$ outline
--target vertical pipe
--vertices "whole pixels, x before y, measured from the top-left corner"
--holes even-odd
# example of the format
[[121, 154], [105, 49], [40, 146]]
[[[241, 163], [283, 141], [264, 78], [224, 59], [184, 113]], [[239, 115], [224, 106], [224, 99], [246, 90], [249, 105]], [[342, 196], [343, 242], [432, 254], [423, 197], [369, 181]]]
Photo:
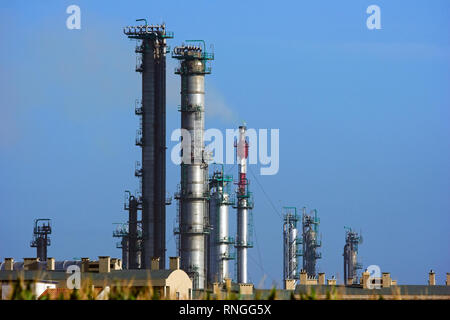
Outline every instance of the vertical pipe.
[[138, 269], [138, 239], [137, 216], [138, 206], [137, 199], [133, 196], [129, 196], [129, 203], [128, 208], [129, 212], [128, 231], [128, 238], [126, 242], [127, 251], [128, 253], [126, 258], [128, 262], [127, 265], [127, 269]]
[[121, 243], [122, 251], [122, 269], [130, 269], [129, 256], [130, 258], [129, 251], [129, 240], [126, 238], [128, 237], [122, 237]]
[[37, 242], [37, 259], [38, 257], [40, 261], [44, 261], [47, 259], [45, 258], [46, 252], [46, 242], [43, 236], [44, 235], [39, 235]]
[[348, 279], [347, 273], [348, 265], [348, 245], [347, 243], [344, 247], [344, 255], [343, 253], [344, 259], [344, 284], [347, 285]]
[[289, 245], [288, 238], [289, 240], [288, 233], [288, 226], [286, 222], [285, 221], [283, 228], [283, 280], [285, 280], [289, 278]]
[[222, 202], [219, 208], [219, 215], [218, 219], [219, 229], [219, 245], [217, 249], [217, 255], [219, 258], [219, 263], [218, 282], [224, 282], [225, 278], [229, 278], [228, 261], [230, 259], [229, 246], [229, 230], [228, 219], [229, 213], [228, 194], [221, 190], [222, 194]]
[[245, 208], [246, 204], [246, 200], [242, 199], [240, 202], [240, 207], [238, 208], [237, 219], [237, 226], [238, 230], [237, 241], [238, 244], [237, 249], [237, 256], [238, 270], [237, 279], [238, 283], [248, 283], [247, 274], [247, 241], [248, 233], [247, 235], [248, 227], [248, 210]]
[[297, 259], [296, 250], [297, 230], [294, 225], [291, 221], [290, 244], [291, 248], [290, 253], [290, 279], [295, 279], [297, 276]]
[[285, 212], [283, 216], [284, 218], [283, 230], [284, 254], [284, 259], [283, 263], [284, 267], [284, 272], [283, 274], [284, 280], [291, 279], [297, 279], [298, 277], [297, 247], [297, 241], [298, 235], [297, 224], [298, 218], [295, 207], [284, 207]]
[[165, 269], [166, 241], [166, 183], [165, 185], [166, 177], [166, 61], [165, 57], [166, 49], [166, 43], [165, 39], [159, 39], [155, 41], [158, 59], [156, 60], [155, 73], [155, 78], [157, 79], [155, 91], [157, 92], [155, 102], [156, 109], [155, 116], [155, 140], [156, 150], [155, 183], [156, 189], [155, 216], [155, 243], [156, 251], [155, 256], [160, 258], [160, 269]]
[[210, 214], [209, 220], [211, 227], [211, 231], [209, 237], [209, 250], [208, 278], [208, 281], [211, 283], [219, 281], [217, 276], [218, 272], [218, 263], [219, 263], [217, 255], [218, 225], [218, 205], [217, 192], [215, 191], [211, 196], [209, 206], [210, 207], [209, 212], [209, 216]]

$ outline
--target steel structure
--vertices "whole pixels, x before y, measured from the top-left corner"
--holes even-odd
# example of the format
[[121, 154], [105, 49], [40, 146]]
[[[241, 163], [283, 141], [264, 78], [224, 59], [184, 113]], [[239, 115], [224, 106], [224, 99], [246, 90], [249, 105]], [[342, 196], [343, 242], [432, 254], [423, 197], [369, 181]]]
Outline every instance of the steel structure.
[[[349, 285], [353, 283], [357, 283], [358, 279], [357, 270], [362, 269], [362, 265], [357, 261], [358, 247], [362, 242], [362, 236], [358, 233], [349, 228], [346, 227], [346, 243], [344, 247], [344, 254], [343, 252], [344, 260], [344, 281], [345, 285]], [[352, 282], [349, 282], [350, 278]]]
[[248, 139], [246, 137], [246, 126], [239, 126], [239, 136], [237, 141], [235, 141], [236, 155], [238, 163], [238, 174], [239, 178], [238, 183], [238, 187], [236, 193], [237, 202], [235, 207], [237, 210], [237, 232], [235, 244], [237, 255], [236, 263], [237, 269], [236, 279], [238, 283], [248, 283], [248, 272], [247, 268], [248, 264], [247, 259], [247, 249], [253, 247], [253, 244], [251, 240], [252, 232], [251, 233], [252, 219], [251, 211], [253, 208], [253, 196], [248, 187], [249, 186], [249, 182], [247, 178], [247, 162], [249, 147]]
[[128, 228], [128, 224], [120, 223], [115, 223], [116, 227], [114, 231], [113, 232], [113, 237], [116, 237], [121, 239], [120, 241], [116, 243], [116, 248], [117, 248], [121, 249], [122, 253], [122, 269], [130, 269], [129, 256], [129, 240], [128, 235], [129, 233]]
[[229, 187], [233, 180], [232, 176], [224, 174], [224, 169], [222, 164], [219, 170], [213, 170], [213, 173], [209, 181], [211, 193], [209, 207], [209, 219], [211, 230], [208, 244], [209, 252], [208, 275], [208, 283], [218, 282], [221, 283], [225, 281], [225, 278], [231, 278], [229, 267], [229, 260], [233, 260], [234, 256], [231, 251], [231, 244], [234, 244], [234, 238], [229, 236], [229, 206], [233, 205], [233, 201], [230, 195]]
[[116, 244], [116, 247], [122, 249], [122, 260], [123, 269], [138, 269], [141, 267], [142, 235], [142, 229], [141, 222], [138, 218], [138, 211], [142, 209], [142, 203], [139, 197], [132, 195], [130, 191], [125, 191], [124, 210], [128, 211], [128, 222], [124, 224], [117, 224], [118, 226], [113, 232], [113, 237], [121, 238], [121, 241]]
[[30, 243], [30, 247], [35, 247], [37, 251], [37, 257], [41, 261], [47, 261], [47, 247], [51, 245], [50, 239], [48, 235], [52, 233], [51, 220], [49, 219], [35, 219], [34, 222], [33, 235], [33, 239]]
[[297, 208], [293, 207], [283, 207], [283, 216], [284, 220], [283, 229], [283, 250], [284, 254], [283, 265], [283, 280], [292, 279], [298, 279], [298, 262], [299, 250], [298, 246], [299, 242], [298, 235], [297, 223], [299, 219], [297, 212]]
[[310, 214], [306, 214], [306, 208], [303, 208], [302, 211], [302, 250], [300, 254], [303, 258], [303, 270], [305, 270], [308, 276], [312, 277], [316, 277], [316, 260], [321, 258], [321, 253], [317, 252], [317, 248], [321, 247], [322, 244], [320, 239], [318, 237], [318, 227], [320, 223], [320, 220], [317, 216], [317, 210], [312, 210]]
[[[129, 26], [124, 28], [124, 34], [131, 39], [140, 41], [135, 50], [138, 55], [136, 71], [142, 73], [142, 102], [136, 106], [135, 113], [140, 116], [141, 128], [137, 131], [136, 144], [142, 148], [142, 165], [139, 169], [140, 185], [140, 195], [137, 199], [141, 206], [142, 214], [143, 247], [142, 252], [141, 267], [150, 269], [152, 257], [159, 257], [160, 269], [165, 269], [165, 227], [166, 215], [165, 211], [166, 199], [166, 80], [166, 54], [167, 50], [166, 39], [173, 38], [173, 33], [166, 31], [165, 24], [159, 25], [148, 25], [145, 19], [140, 19], [136, 21], [145, 20], [145, 25]], [[130, 252], [133, 252], [132, 246], [130, 242]]]
[[126, 198], [124, 204], [124, 209], [129, 212], [128, 227], [127, 242], [128, 256], [128, 260], [127, 269], [139, 269], [141, 266], [141, 258], [142, 254], [141, 250], [142, 236], [142, 226], [141, 221], [138, 221], [138, 210], [142, 210], [142, 201], [137, 197], [133, 195], [128, 191], [126, 191]]
[[205, 89], [204, 83], [205, 75], [211, 73], [211, 69], [208, 65], [208, 61], [215, 59], [213, 53], [206, 52], [204, 41], [193, 40], [187, 42], [198, 42], [204, 45], [183, 45], [173, 48], [172, 57], [180, 61], [179, 67], [176, 68], [175, 73], [181, 75], [181, 105], [179, 110], [181, 114], [182, 146], [181, 179], [178, 191], [175, 196], [178, 201], [178, 227], [174, 230], [178, 237], [178, 248], [181, 259], [181, 268], [193, 278], [193, 289], [204, 289], [206, 285], [207, 267], [207, 237], [209, 233], [208, 204], [209, 199], [208, 180], [208, 165], [205, 152], [204, 139], [204, 117], [205, 105], [204, 101]]

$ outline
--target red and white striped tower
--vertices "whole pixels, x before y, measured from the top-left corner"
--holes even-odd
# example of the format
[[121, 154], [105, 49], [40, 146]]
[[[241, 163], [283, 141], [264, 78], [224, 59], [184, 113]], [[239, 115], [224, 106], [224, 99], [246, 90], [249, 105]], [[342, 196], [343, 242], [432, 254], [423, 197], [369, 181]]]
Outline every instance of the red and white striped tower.
[[253, 207], [253, 202], [251, 198], [251, 194], [248, 190], [247, 167], [247, 163], [249, 144], [246, 135], [246, 126], [239, 126], [239, 136], [235, 145], [238, 164], [238, 175], [239, 177], [237, 193], [237, 233], [235, 245], [237, 253], [237, 283], [248, 283], [247, 272], [247, 249], [253, 246], [249, 238], [249, 212]]

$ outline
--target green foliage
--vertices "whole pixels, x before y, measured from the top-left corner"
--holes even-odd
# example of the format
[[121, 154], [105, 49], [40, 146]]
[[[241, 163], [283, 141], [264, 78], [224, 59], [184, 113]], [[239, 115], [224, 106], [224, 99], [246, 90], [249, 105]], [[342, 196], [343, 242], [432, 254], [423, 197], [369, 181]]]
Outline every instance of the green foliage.
[[294, 291], [291, 291], [290, 294], [290, 300], [297, 300], [295, 296]]
[[69, 299], [72, 300], [80, 300], [80, 295], [78, 291], [80, 290], [77, 289], [73, 289], [70, 295]]
[[336, 300], [337, 298], [337, 294], [335, 286], [332, 286], [332, 287], [331, 291], [327, 290], [326, 295], [326, 299], [329, 300]]
[[238, 300], [238, 295], [237, 297], [236, 293], [232, 292], [228, 292], [227, 295], [226, 300]]
[[316, 290], [313, 288], [311, 288], [308, 297], [309, 300], [316, 300], [317, 298], [316, 294]]
[[44, 295], [40, 297], [39, 296], [39, 300], [50, 300], [50, 296], [47, 294], [45, 295]]
[[317, 300], [317, 297], [316, 292], [314, 288], [311, 288], [309, 292], [310, 293], [304, 294], [306, 293], [300, 293], [300, 300]]
[[22, 278], [20, 278], [14, 283], [12, 293], [10, 297], [11, 300], [32, 300], [36, 299], [35, 295], [33, 294], [31, 286], [32, 285], [29, 281], [25, 286]]
[[159, 292], [157, 290], [153, 290], [152, 298], [150, 299], [155, 300], [160, 300], [161, 298]]
[[273, 287], [270, 292], [269, 296], [268, 296], [267, 300], [275, 300], [276, 298], [276, 293], [277, 295], [276, 289], [277, 288]]

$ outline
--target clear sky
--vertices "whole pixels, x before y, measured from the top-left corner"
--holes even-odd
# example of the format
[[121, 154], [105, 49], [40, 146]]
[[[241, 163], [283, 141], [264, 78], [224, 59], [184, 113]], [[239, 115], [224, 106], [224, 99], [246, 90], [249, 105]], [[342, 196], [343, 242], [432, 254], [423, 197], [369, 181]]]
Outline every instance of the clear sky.
[[[148, 18], [150, 23], [166, 22], [168, 29], [175, 32], [171, 47], [187, 39], [203, 39], [214, 46], [213, 73], [206, 78], [207, 128], [233, 128], [246, 121], [249, 128], [280, 128], [280, 170], [276, 176], [260, 176], [258, 165], [250, 166], [257, 180], [250, 173], [251, 185], [255, 195], [254, 224], [256, 247], [249, 250], [249, 280], [265, 287], [282, 283], [282, 222], [279, 215], [282, 206], [317, 208], [321, 221], [320, 229], [323, 237], [322, 259], [318, 263], [318, 270], [342, 280], [343, 268], [344, 225], [363, 231], [364, 243], [359, 247], [363, 266], [375, 264], [403, 284], [426, 284], [429, 269], [436, 270], [438, 283], [443, 284], [446, 272], [450, 272], [450, 126], [450, 35], [450, 1], [399, 1], [365, 0], [343, 1], [132, 1], [0, 1], [0, 33], [2, 41], [0, 53], [0, 257], [33, 257], [36, 251], [29, 247], [34, 219], [40, 217], [53, 218], [54, 230], [49, 255], [59, 259], [105, 255], [121, 257], [112, 237], [113, 223], [126, 221], [127, 215], [123, 208], [123, 190], [136, 190], [138, 182], [134, 175], [134, 164], [140, 154], [134, 142], [138, 119], [134, 114], [134, 100], [140, 97], [140, 76], [135, 71], [134, 43], [123, 35], [121, 27], [134, 24], [135, 18]], [[168, 57], [167, 83], [167, 121], [169, 150], [174, 145], [169, 134], [179, 126], [179, 76], [172, 74], [177, 63]], [[167, 256], [175, 255], [173, 229], [176, 209], [172, 204], [167, 211]], [[81, 7], [81, 30], [68, 30], [66, 8], [73, 3]], [[381, 7], [381, 30], [368, 30], [366, 9], [371, 3]], [[179, 180], [179, 168], [168, 159], [167, 190], [173, 193]]]

